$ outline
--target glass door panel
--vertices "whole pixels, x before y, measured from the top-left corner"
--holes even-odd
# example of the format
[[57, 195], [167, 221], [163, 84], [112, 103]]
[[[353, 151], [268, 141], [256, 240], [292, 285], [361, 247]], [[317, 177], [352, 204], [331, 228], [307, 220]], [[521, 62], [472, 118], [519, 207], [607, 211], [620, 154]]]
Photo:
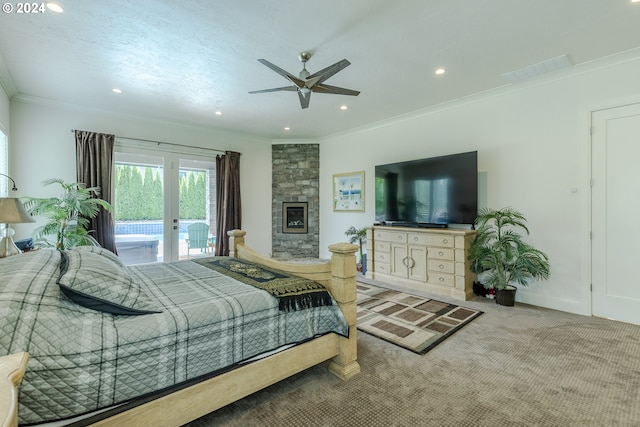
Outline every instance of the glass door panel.
[[164, 213], [164, 158], [159, 156], [151, 156], [144, 154], [115, 152], [115, 192], [114, 203], [116, 248], [119, 256], [126, 265], [164, 261], [165, 238]]
[[216, 215], [215, 200], [215, 162], [206, 160], [181, 158], [179, 162], [179, 184], [178, 191], [179, 221], [178, 252], [180, 260], [197, 257], [210, 256], [214, 254], [215, 244]]

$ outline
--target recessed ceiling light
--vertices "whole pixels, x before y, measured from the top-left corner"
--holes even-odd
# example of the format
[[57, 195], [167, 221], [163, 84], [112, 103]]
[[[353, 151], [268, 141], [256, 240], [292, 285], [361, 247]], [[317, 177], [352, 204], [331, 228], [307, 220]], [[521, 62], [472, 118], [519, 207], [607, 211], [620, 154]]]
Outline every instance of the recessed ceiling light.
[[118, 94], [122, 93], [122, 90], [117, 88], [113, 88], [112, 91], [113, 92]]
[[441, 75], [445, 73], [447, 71], [443, 68], [439, 68], [435, 70], [435, 74], [437, 75]]
[[46, 5], [47, 9], [57, 13], [62, 13], [63, 11], [63, 9], [59, 4], [51, 2], [47, 2]]
[[220, 111], [216, 111], [215, 114], [216, 115], [220, 116], [221, 114], [222, 116], [222, 112]]
[[343, 105], [339, 108], [342, 110], [346, 110], [349, 108], [345, 105]]
[[290, 127], [284, 127], [285, 132], [286, 131], [290, 130]]

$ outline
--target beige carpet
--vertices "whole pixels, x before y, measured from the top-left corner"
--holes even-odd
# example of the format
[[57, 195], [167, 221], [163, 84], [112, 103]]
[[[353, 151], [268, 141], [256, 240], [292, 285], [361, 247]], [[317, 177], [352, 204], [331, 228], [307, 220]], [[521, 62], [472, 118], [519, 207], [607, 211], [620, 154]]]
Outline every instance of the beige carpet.
[[480, 315], [482, 312], [431, 298], [427, 298], [391, 289], [374, 286], [366, 282], [358, 282], [357, 295], [358, 315], [357, 326], [359, 330], [395, 344], [419, 354], [424, 354], [449, 337], [454, 333]]
[[418, 355], [364, 333], [359, 334], [358, 351], [363, 372], [345, 383], [328, 373], [325, 366], [317, 366], [191, 423], [191, 427], [302, 426], [350, 426], [354, 427], [393, 426], [457, 427], [464, 426], [640, 426], [640, 326], [576, 315], [516, 303], [515, 307], [498, 306], [494, 301], [478, 297], [464, 305], [483, 311], [482, 315], [425, 355]]

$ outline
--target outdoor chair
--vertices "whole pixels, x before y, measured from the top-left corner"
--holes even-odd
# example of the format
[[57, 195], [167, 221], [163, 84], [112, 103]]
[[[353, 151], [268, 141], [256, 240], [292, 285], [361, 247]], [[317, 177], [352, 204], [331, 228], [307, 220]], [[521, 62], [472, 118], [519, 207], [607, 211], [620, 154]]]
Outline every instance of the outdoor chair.
[[208, 252], [209, 246], [209, 225], [202, 222], [190, 224], [187, 228], [188, 237], [186, 238], [188, 257], [190, 256], [190, 249], [199, 249], [203, 252]]

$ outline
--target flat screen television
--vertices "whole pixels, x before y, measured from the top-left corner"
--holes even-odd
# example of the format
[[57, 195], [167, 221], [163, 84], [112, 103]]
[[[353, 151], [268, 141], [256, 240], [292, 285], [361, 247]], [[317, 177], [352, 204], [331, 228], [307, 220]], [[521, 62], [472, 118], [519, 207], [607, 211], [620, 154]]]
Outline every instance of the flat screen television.
[[384, 224], [422, 227], [446, 227], [450, 224], [473, 224], [477, 215], [478, 206], [477, 177], [477, 151], [375, 166], [375, 183], [376, 221]]

